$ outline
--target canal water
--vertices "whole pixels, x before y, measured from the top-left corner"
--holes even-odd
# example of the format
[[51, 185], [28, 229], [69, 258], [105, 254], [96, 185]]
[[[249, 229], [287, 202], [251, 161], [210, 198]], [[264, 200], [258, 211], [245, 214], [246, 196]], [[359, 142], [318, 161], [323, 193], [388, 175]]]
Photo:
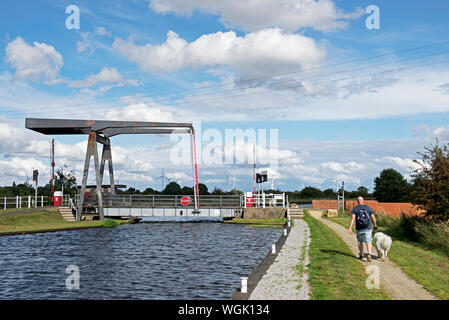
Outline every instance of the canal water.
[[[240, 276], [247, 276], [262, 260], [284, 231], [280, 228], [264, 227], [252, 227], [243, 225], [216, 223], [143, 223], [145, 224], [125, 225], [110, 229], [105, 228], [0, 237], [0, 299], [228, 299], [240, 283]], [[79, 289], [67, 290], [66, 279], [72, 275], [66, 273], [66, 269], [70, 264], [79, 267]]]

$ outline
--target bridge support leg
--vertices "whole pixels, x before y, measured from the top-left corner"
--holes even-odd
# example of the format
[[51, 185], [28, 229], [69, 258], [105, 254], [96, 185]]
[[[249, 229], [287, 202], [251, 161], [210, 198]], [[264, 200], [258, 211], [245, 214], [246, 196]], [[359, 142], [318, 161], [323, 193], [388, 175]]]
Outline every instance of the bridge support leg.
[[110, 181], [111, 190], [111, 194], [114, 195], [116, 194], [115, 187], [114, 176], [112, 160], [111, 146], [110, 139], [108, 138], [107, 137], [103, 146], [101, 161], [100, 168], [100, 183], [102, 184], [105, 166], [106, 161], [108, 161], [108, 165]]
[[103, 203], [102, 190], [102, 184], [100, 180], [99, 163], [98, 156], [97, 143], [97, 139], [96, 134], [93, 130], [89, 133], [88, 144], [86, 154], [82, 183], [80, 193], [80, 199], [78, 205], [77, 218], [76, 216], [77, 221], [80, 221], [84, 203], [84, 196], [86, 188], [87, 183], [90, 160], [93, 155], [94, 158], [94, 163], [96, 179], [97, 191], [98, 209], [101, 221], [104, 219]]

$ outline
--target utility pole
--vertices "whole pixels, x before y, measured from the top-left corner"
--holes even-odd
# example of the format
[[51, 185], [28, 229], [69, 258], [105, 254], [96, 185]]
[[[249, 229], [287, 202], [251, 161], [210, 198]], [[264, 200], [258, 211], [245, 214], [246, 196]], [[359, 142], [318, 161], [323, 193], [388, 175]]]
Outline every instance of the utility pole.
[[35, 181], [35, 208], [37, 208], [37, 198], [38, 182], [38, 170], [33, 170], [33, 181]]
[[256, 192], [256, 148], [254, 143], [253, 153], [254, 159], [253, 173], [254, 185], [254, 195]]
[[54, 139], [52, 139], [51, 152], [51, 170], [52, 178], [51, 176], [52, 181], [51, 194], [51, 201], [53, 204], [54, 200], [54, 186], [55, 182], [54, 177], [54, 169], [55, 165], [54, 152]]
[[342, 205], [343, 213], [345, 213], [345, 205], [344, 190], [345, 192], [344, 187], [344, 181], [342, 181]]
[[226, 192], [228, 192], [228, 184], [229, 176], [226, 172], [225, 174], [226, 178]]
[[340, 196], [341, 195], [337, 194], [337, 210], [339, 213], [340, 209]]

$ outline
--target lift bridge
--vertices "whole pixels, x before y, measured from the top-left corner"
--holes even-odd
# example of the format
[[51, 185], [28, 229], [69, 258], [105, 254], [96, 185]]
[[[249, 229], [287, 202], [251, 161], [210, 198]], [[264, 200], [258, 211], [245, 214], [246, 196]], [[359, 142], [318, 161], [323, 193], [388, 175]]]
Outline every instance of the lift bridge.
[[[69, 202], [76, 215], [76, 220], [81, 220], [82, 215], [97, 214], [101, 220], [105, 217], [187, 217], [191, 216], [202, 217], [233, 217], [239, 214], [247, 204], [246, 195], [199, 195], [198, 182], [198, 173], [196, 155], [195, 131], [191, 123], [143, 122], [121, 121], [60, 119], [48, 119], [26, 118], [24, 127], [46, 135], [88, 135], [88, 140], [82, 181], [77, 197]], [[117, 186], [115, 185], [110, 138], [124, 134], [189, 134], [191, 138], [191, 156], [194, 190], [193, 195], [129, 195], [117, 194]], [[254, 206], [286, 206], [285, 195], [268, 195], [262, 194], [255, 198]], [[91, 157], [94, 162], [96, 184], [92, 186], [87, 185]], [[103, 185], [103, 178], [106, 162], [108, 162], [110, 185]], [[101, 159], [98, 153], [97, 143], [103, 144]]]
[[[83, 179], [77, 197], [69, 202], [76, 215], [76, 220], [81, 220], [82, 215], [95, 213], [101, 219], [108, 217], [178, 217], [182, 216], [219, 217], [233, 217], [241, 212], [247, 203], [246, 195], [200, 196], [198, 186], [198, 171], [196, 157], [195, 131], [191, 123], [155, 122], [117, 121], [93, 120], [59, 119], [49, 119], [27, 118], [24, 123], [26, 128], [47, 135], [88, 135], [88, 140], [83, 173]], [[123, 134], [189, 134], [190, 138], [194, 193], [188, 197], [180, 195], [125, 195], [117, 194], [117, 189], [114, 180], [114, 172], [112, 163], [111, 138]], [[254, 206], [285, 206], [285, 196], [263, 194], [254, 202]], [[91, 157], [94, 162], [96, 184], [92, 186], [87, 185]], [[106, 163], [108, 161], [110, 185], [103, 185], [103, 177]], [[99, 159], [97, 143], [104, 145]]]
[[[167, 218], [176, 217], [215, 217], [228, 218], [238, 216], [241, 212], [243, 205], [243, 197], [239, 195], [199, 195], [199, 208], [196, 208], [193, 199], [193, 195], [165, 195], [117, 194], [103, 193], [103, 208], [105, 217], [163, 217]], [[85, 214], [96, 213], [98, 209], [98, 203], [95, 193], [88, 194], [86, 193], [84, 197], [84, 210]], [[78, 194], [75, 205], [79, 200], [80, 196]]]
[[[86, 207], [84, 202], [90, 163], [91, 158], [93, 158], [95, 171], [96, 189], [95, 191], [96, 209], [101, 220], [105, 218], [105, 199], [103, 197], [103, 176], [106, 162], [108, 162], [110, 182], [110, 192], [111, 196], [116, 196], [116, 191], [114, 177], [110, 138], [118, 135], [127, 134], [190, 134], [191, 138], [191, 151], [194, 182], [194, 191], [193, 200], [195, 213], [199, 213], [198, 200], [198, 178], [196, 158], [195, 132], [192, 123], [145, 122], [121, 121], [89, 120], [63, 119], [49, 119], [25, 118], [25, 128], [48, 135], [88, 135], [88, 140], [82, 182], [79, 194], [83, 196], [79, 196], [76, 202], [76, 220], [80, 220], [82, 215], [85, 211]], [[99, 143], [103, 145], [101, 159], [99, 159], [97, 144]], [[117, 203], [109, 198], [107, 203]]]

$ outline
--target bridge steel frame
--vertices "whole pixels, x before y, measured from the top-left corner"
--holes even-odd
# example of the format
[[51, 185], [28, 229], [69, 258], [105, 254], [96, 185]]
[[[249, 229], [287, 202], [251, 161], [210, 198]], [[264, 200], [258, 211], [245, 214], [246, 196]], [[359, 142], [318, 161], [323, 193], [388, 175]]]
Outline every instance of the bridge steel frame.
[[[91, 158], [93, 157], [95, 172], [98, 206], [98, 212], [101, 220], [104, 220], [104, 207], [102, 189], [103, 176], [106, 162], [108, 162], [109, 174], [111, 189], [111, 193], [115, 195], [115, 188], [113, 167], [110, 138], [117, 135], [126, 134], [191, 134], [191, 145], [192, 165], [194, 176], [194, 192], [195, 210], [198, 210], [199, 205], [198, 200], [199, 195], [198, 184], [198, 174], [196, 156], [195, 132], [192, 123], [150, 122], [118, 121], [96, 120], [56, 119], [32, 118], [25, 118], [25, 128], [47, 135], [73, 135], [88, 134], [88, 141], [84, 166], [82, 183], [76, 216], [76, 220], [80, 222], [84, 204], [84, 195], [86, 188]], [[103, 145], [101, 160], [99, 161], [97, 142]]]

